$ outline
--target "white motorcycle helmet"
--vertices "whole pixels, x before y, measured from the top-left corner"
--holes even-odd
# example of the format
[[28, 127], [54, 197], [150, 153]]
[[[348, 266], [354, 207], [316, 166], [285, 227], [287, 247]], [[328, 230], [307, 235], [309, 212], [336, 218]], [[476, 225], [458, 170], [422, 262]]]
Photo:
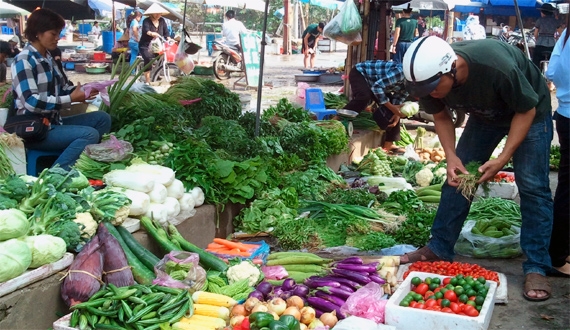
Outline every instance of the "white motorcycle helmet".
[[451, 71], [454, 62], [457, 58], [457, 56], [449, 44], [441, 38], [434, 36], [430, 36], [420, 38], [412, 43], [406, 52], [403, 59], [403, 69], [406, 81], [406, 89], [413, 97], [422, 97], [427, 95], [433, 91], [437, 86], [441, 76]]

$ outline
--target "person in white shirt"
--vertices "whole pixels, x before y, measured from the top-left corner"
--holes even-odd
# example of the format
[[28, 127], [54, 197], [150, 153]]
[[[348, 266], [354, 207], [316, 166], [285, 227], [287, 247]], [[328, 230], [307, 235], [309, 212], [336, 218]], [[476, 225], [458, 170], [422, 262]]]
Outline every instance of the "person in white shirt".
[[92, 27], [91, 32], [94, 35], [99, 36], [101, 33], [101, 28], [99, 26], [99, 22], [97, 21], [95, 21]]
[[227, 45], [235, 47], [241, 50], [240, 41], [239, 37], [240, 33], [244, 33], [248, 31], [247, 30], [241, 21], [235, 19], [235, 10], [228, 10], [225, 15], [227, 20], [223, 23], [222, 28], [222, 33], [224, 38]]

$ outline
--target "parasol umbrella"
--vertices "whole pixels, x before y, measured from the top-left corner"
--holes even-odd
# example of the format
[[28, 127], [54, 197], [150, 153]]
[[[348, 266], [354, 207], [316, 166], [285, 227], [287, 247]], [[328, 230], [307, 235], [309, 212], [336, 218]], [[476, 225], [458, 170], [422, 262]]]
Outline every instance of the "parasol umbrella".
[[409, 2], [410, 6], [412, 9], [423, 10], [440, 10], [445, 11], [449, 9], [448, 4], [442, 0], [413, 0]]
[[30, 15], [30, 12], [26, 10], [0, 0], [0, 18], [7, 18], [17, 16], [23, 16]]

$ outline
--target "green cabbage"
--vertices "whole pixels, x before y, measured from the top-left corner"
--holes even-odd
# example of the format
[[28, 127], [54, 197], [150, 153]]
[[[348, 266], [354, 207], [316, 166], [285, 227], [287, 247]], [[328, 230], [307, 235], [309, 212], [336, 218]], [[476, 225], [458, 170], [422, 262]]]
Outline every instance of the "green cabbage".
[[66, 252], [66, 242], [62, 238], [45, 234], [46, 235], [26, 236], [20, 239], [26, 242], [32, 253], [32, 261], [28, 268], [35, 268], [60, 260]]
[[8, 209], [6, 210], [0, 210], [0, 241], [4, 241], [10, 239], [15, 238], [26, 235], [29, 229], [30, 225], [25, 213], [17, 209]]
[[0, 266], [0, 283], [1, 283], [19, 276], [24, 273], [31, 263], [32, 259], [32, 255], [31, 251], [26, 243], [17, 239], [11, 239], [6, 241], [0, 242]]

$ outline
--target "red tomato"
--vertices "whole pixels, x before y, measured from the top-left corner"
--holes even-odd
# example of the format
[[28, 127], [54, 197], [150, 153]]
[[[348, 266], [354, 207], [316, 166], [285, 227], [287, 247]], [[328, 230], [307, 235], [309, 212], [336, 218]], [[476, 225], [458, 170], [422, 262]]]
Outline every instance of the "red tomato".
[[441, 306], [437, 305], [432, 308], [436, 311], [442, 311], [442, 310]]
[[414, 308], [420, 309], [424, 309], [426, 308], [425, 304], [424, 304], [418, 303], [420, 304], [416, 304]]
[[473, 296], [469, 297], [469, 300], [474, 301], [476, 298], [476, 296]]
[[442, 287], [438, 287], [434, 290], [432, 291], [435, 293], [436, 293], [440, 291]]
[[451, 277], [447, 277], [443, 279], [443, 284], [444, 286], [450, 283]]
[[453, 302], [451, 303], [449, 308], [451, 309], [453, 313], [457, 314], [461, 312], [461, 310], [459, 306], [456, 302]]
[[428, 299], [425, 303], [425, 306], [428, 307], [433, 307], [437, 305], [437, 304], [436, 300], [432, 299]]
[[414, 291], [417, 293], [422, 295], [423, 297], [428, 290], [429, 290], [429, 286], [423, 282], [416, 287]]
[[446, 307], [445, 307], [441, 309], [442, 312], [447, 313], [452, 313], [454, 312], [450, 309], [452, 308]]
[[409, 307], [415, 308], [415, 307], [418, 303], [415, 301], [411, 301], [409, 305]]
[[479, 313], [476, 308], [470, 305], [466, 305], [463, 311], [467, 316], [476, 317], [480, 314]]
[[447, 290], [444, 295], [444, 299], [447, 299], [451, 301], [451, 302], [455, 302], [457, 301], [457, 297], [456, 293], [452, 290]]
[[434, 295], [434, 292], [429, 290], [422, 296], [424, 296], [424, 300], [427, 300], [429, 297]]
[[250, 323], [248, 318], [246, 317], [241, 323], [240, 325], [243, 330], [250, 330]]

